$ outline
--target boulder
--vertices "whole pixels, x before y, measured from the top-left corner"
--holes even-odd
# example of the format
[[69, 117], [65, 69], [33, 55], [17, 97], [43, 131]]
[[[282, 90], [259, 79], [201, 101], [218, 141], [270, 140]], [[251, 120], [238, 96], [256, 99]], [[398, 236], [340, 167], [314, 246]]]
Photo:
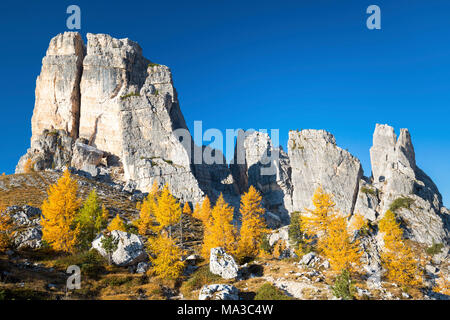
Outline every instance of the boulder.
[[269, 245], [272, 246], [277, 242], [280, 240], [281, 240], [285, 241], [287, 246], [289, 246], [289, 226], [286, 226], [275, 230], [270, 233], [269, 238]]
[[71, 162], [72, 166], [79, 170], [83, 170], [84, 168], [92, 166], [95, 167], [99, 165], [101, 161], [104, 156], [104, 152], [92, 146], [83, 143], [77, 140], [73, 148], [73, 154]]
[[40, 227], [31, 227], [33, 228], [28, 228], [20, 231], [15, 234], [13, 240], [14, 246], [18, 249], [22, 249], [26, 248], [35, 249], [41, 248], [43, 244], [42, 241], [42, 232]]
[[40, 224], [40, 220], [41, 210], [38, 208], [27, 205], [22, 206], [11, 206], [6, 209], [6, 213], [9, 214], [14, 224], [18, 227], [24, 227], [37, 226]]
[[232, 256], [228, 255], [222, 247], [211, 248], [210, 258], [210, 262], [209, 266], [212, 273], [220, 276], [225, 279], [229, 279], [236, 278], [238, 275], [239, 268]]
[[[117, 230], [115, 230], [110, 233], [115, 239], [119, 239], [118, 245], [117, 249], [113, 252], [112, 257], [112, 261], [115, 265], [120, 266], [129, 266], [138, 264], [139, 262], [143, 262], [147, 257], [144, 244], [141, 239], [137, 235]], [[101, 242], [104, 236], [100, 234], [92, 243], [92, 248], [97, 250], [103, 257], [107, 258], [108, 256], [106, 252], [102, 247]]]
[[149, 269], [150, 265], [149, 263], [143, 262], [139, 262], [137, 265], [136, 269], [136, 273], [147, 273], [145, 272]]
[[316, 254], [314, 252], [310, 252], [302, 256], [302, 257], [299, 263], [306, 266], [310, 265], [314, 260], [316, 258]]
[[209, 285], [206, 285], [201, 288], [199, 295], [199, 300], [239, 300], [239, 290], [235, 287], [231, 285], [221, 284], [213, 284]]

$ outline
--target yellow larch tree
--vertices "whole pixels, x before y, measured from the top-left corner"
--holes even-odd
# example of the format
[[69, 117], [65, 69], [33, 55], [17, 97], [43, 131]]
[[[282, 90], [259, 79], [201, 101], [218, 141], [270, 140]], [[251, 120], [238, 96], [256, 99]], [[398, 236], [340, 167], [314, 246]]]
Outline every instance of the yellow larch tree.
[[201, 208], [200, 203], [196, 203], [194, 207], [193, 213], [192, 215], [193, 217], [198, 219], [198, 216], [199, 218]]
[[191, 215], [192, 213], [191, 207], [190, 207], [189, 203], [185, 203], [183, 209], [183, 214], [187, 215]]
[[355, 271], [360, 264], [362, 253], [360, 250], [358, 241], [351, 242], [350, 229], [346, 217], [340, 213], [335, 208], [335, 204], [332, 199], [334, 195], [324, 192], [323, 187], [318, 187], [314, 193], [312, 201], [315, 208], [313, 210], [307, 209], [307, 214], [301, 216], [301, 223], [302, 231], [308, 235], [312, 240], [315, 236], [317, 240], [317, 250], [321, 253], [328, 259], [333, 270], [338, 271], [346, 269], [349, 271]]
[[450, 280], [444, 276], [444, 275], [441, 270], [438, 280], [437, 278], [436, 280], [436, 284], [433, 288], [433, 290], [434, 292], [439, 293], [450, 296]]
[[329, 260], [331, 268], [336, 271], [347, 270], [352, 273], [357, 270], [361, 263], [360, 261], [363, 253], [360, 249], [360, 245], [358, 239], [352, 242], [349, 228], [346, 217], [338, 213], [334, 213], [328, 217], [326, 235], [318, 239], [318, 250]]
[[171, 237], [171, 226], [177, 224], [180, 220], [182, 211], [179, 203], [174, 196], [170, 193], [168, 185], [166, 184], [157, 199], [157, 203], [155, 207], [155, 218], [159, 225], [159, 230], [169, 227], [169, 237]]
[[222, 247], [228, 253], [234, 255], [236, 252], [236, 229], [232, 222], [234, 209], [225, 202], [222, 194], [221, 193], [211, 213], [211, 217], [208, 222], [204, 226], [204, 236], [202, 248], [202, 254], [205, 258], [209, 258], [211, 249], [217, 247]]
[[135, 223], [136, 226], [140, 235], [145, 236], [148, 232], [150, 230], [154, 231], [153, 225], [155, 208], [156, 206], [155, 199], [155, 195], [152, 191], [142, 202], [139, 207], [140, 211], [139, 219]]
[[301, 216], [301, 224], [304, 232], [310, 236], [319, 236], [324, 233], [327, 229], [328, 220], [328, 216], [334, 212], [335, 203], [332, 199], [332, 195], [324, 192], [323, 188], [320, 185], [315, 191], [313, 195], [312, 201], [315, 209], [306, 209], [306, 214]]
[[388, 210], [380, 221], [379, 224], [379, 230], [383, 235], [384, 247], [381, 254], [381, 260], [383, 265], [387, 271], [386, 274], [387, 279], [405, 287], [410, 286], [416, 286], [422, 283], [419, 266], [419, 264], [412, 250], [403, 239], [403, 232], [399, 224], [396, 220], [395, 213], [389, 210]]
[[116, 215], [112, 220], [109, 225], [108, 224], [107, 230], [111, 232], [112, 231], [117, 230], [125, 232], [127, 232], [126, 227], [124, 222], [121, 218], [119, 214], [116, 214]]
[[43, 202], [42, 209], [42, 216], [41, 223], [43, 236], [42, 239], [48, 243], [54, 250], [66, 252], [73, 252], [77, 243], [79, 231], [79, 227], [75, 227], [74, 219], [80, 206], [81, 200], [77, 197], [78, 187], [76, 180], [73, 180], [68, 170], [65, 170], [63, 176], [58, 180], [56, 184], [50, 186], [47, 192], [48, 198]]
[[256, 257], [259, 253], [260, 244], [264, 235], [268, 232], [266, 224], [263, 215], [265, 211], [261, 204], [262, 198], [261, 194], [251, 185], [249, 189], [241, 198], [241, 204], [240, 208], [241, 220], [240, 236], [238, 241], [237, 256], [240, 260], [246, 257]]
[[8, 248], [10, 244], [11, 236], [13, 233], [13, 224], [12, 220], [6, 211], [6, 206], [4, 206], [1, 202], [0, 205], [0, 253]]
[[210, 200], [208, 196], [205, 196], [205, 197], [199, 210], [194, 210], [194, 218], [201, 220], [204, 225], [208, 224], [209, 221], [211, 217], [211, 204]]
[[359, 213], [356, 213], [352, 216], [351, 221], [351, 230], [354, 231], [364, 231], [369, 229], [367, 220], [364, 216]]
[[175, 279], [179, 278], [184, 268], [184, 263], [181, 259], [183, 253], [181, 249], [177, 246], [175, 242], [172, 238], [168, 236], [166, 232], [162, 231], [158, 237], [149, 238], [148, 246], [150, 251], [153, 255], [150, 259], [153, 265], [153, 270], [156, 274], [162, 278]]
[[24, 173], [30, 173], [34, 171], [34, 163], [31, 158], [28, 158], [24, 165]]

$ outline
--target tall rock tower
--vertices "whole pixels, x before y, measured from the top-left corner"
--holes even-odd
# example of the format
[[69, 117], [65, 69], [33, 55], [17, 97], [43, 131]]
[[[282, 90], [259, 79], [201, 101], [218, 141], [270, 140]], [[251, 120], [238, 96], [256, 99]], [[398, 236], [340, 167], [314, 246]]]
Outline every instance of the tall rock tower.
[[35, 106], [32, 119], [32, 141], [36, 140], [42, 133], [44, 129], [52, 130], [63, 129], [73, 138], [77, 139], [78, 133], [80, 106], [80, 85], [83, 61], [85, 54], [85, 47], [82, 39], [79, 33], [71, 32], [65, 32], [64, 34], [60, 34], [52, 39], [45, 56], [42, 61], [42, 67], [41, 72], [36, 81], [35, 96], [36, 94]]
[[[210, 167], [201, 165], [195, 167], [191, 162], [192, 153], [195, 148], [180, 108], [170, 69], [165, 66], [152, 63], [142, 55], [142, 50], [138, 44], [128, 39], [117, 39], [105, 34], [87, 34], [87, 47], [78, 33], [66, 32], [51, 39], [36, 86], [36, 103], [32, 120], [33, 133], [31, 147], [19, 162], [15, 172], [22, 172], [26, 161], [31, 158], [37, 170], [50, 169], [60, 169], [66, 166], [71, 166], [97, 177], [100, 172], [113, 175], [117, 179], [126, 182], [129, 188], [147, 191], [155, 180], [161, 185], [168, 183], [173, 194], [184, 201], [200, 201], [207, 191], [203, 185], [214, 185], [208, 181], [198, 182], [195, 173], [209, 177]], [[221, 175], [232, 177], [226, 165], [220, 169], [227, 171]]]

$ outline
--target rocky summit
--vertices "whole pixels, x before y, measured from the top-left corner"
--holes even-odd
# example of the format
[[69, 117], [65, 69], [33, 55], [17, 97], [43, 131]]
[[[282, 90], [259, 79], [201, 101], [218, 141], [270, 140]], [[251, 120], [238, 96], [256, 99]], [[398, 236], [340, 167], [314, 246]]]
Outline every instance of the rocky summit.
[[[434, 182], [417, 166], [411, 135], [408, 129], [401, 129], [398, 138], [392, 126], [377, 124], [373, 136], [373, 145], [370, 150], [372, 174], [365, 177], [360, 161], [346, 150], [338, 146], [334, 135], [324, 130], [290, 131], [287, 154], [281, 147], [274, 147], [268, 134], [260, 132], [242, 132], [236, 145], [234, 161], [228, 167], [220, 150], [208, 150], [223, 161], [211, 164], [202, 159], [200, 164], [193, 162], [195, 152], [205, 153], [209, 147], [195, 145], [187, 127], [169, 68], [152, 62], [144, 57], [140, 45], [128, 39], [117, 39], [105, 34], [87, 34], [87, 44], [77, 32], [66, 32], [53, 38], [42, 61], [41, 72], [36, 81], [36, 98], [32, 120], [31, 146], [18, 163], [16, 173], [22, 173], [27, 162], [30, 158], [35, 170], [60, 170], [65, 167], [94, 179], [120, 184], [128, 192], [147, 192], [155, 180], [161, 186], [167, 183], [174, 195], [183, 202], [198, 203], [206, 194], [214, 200], [222, 193], [228, 202], [238, 207], [240, 195], [252, 185], [261, 192], [266, 210], [266, 220], [273, 229], [289, 224], [290, 213], [312, 207], [311, 197], [318, 186], [333, 194], [337, 209], [348, 214], [360, 213], [371, 222], [379, 220], [396, 199], [407, 197], [412, 205], [397, 210], [404, 223], [405, 235], [411, 239], [426, 244], [449, 243], [450, 215]], [[271, 166], [271, 174], [261, 172]], [[276, 161], [270, 159], [275, 153]]]

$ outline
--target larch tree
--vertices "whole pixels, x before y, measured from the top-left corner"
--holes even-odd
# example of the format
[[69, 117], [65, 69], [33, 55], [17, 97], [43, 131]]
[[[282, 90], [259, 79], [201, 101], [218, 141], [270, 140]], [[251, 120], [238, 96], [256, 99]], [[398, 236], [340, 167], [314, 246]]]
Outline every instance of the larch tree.
[[190, 207], [189, 203], [185, 203], [183, 209], [183, 214], [187, 215], [191, 215], [192, 213], [191, 207]]
[[202, 221], [203, 224], [206, 225], [208, 224], [211, 217], [211, 204], [210, 200], [208, 196], [206, 196], [201, 205], [200, 210], [197, 211], [196, 209], [194, 212], [194, 217]]
[[301, 216], [301, 223], [302, 227], [307, 235], [312, 236], [319, 236], [327, 231], [328, 216], [334, 212], [335, 204], [332, 199], [332, 195], [324, 192], [323, 188], [320, 185], [315, 191], [313, 195], [312, 201], [315, 209], [311, 210], [306, 208], [307, 214]]
[[4, 205], [0, 204], [0, 253], [8, 248], [10, 244], [11, 236], [13, 233], [13, 222], [9, 215], [6, 212], [6, 208]]
[[204, 236], [202, 248], [202, 254], [205, 258], [209, 258], [211, 249], [217, 247], [222, 247], [230, 254], [235, 255], [236, 251], [236, 229], [232, 222], [234, 209], [225, 202], [225, 201], [221, 193], [211, 213], [211, 218], [204, 227]]
[[81, 200], [77, 197], [78, 187], [76, 180], [73, 180], [68, 170], [65, 170], [63, 176], [58, 180], [56, 184], [50, 186], [47, 193], [49, 197], [43, 202], [42, 209], [42, 217], [41, 222], [43, 236], [42, 239], [48, 243], [54, 250], [66, 252], [73, 252], [77, 243], [80, 230], [75, 223], [75, 217], [80, 206]]
[[24, 165], [24, 173], [30, 173], [34, 171], [34, 163], [31, 158], [28, 158]]
[[157, 199], [157, 204], [155, 208], [155, 218], [159, 225], [160, 230], [165, 228], [169, 228], [169, 237], [171, 237], [171, 227], [176, 224], [180, 221], [181, 213], [181, 208], [179, 203], [174, 196], [170, 193], [168, 185], [166, 184]]
[[360, 249], [360, 245], [358, 239], [352, 242], [349, 228], [346, 217], [338, 213], [335, 213], [328, 217], [326, 235], [318, 239], [318, 250], [329, 260], [331, 268], [336, 271], [348, 270], [349, 272], [353, 272], [357, 270], [361, 263], [360, 260], [362, 256], [362, 252]]
[[368, 223], [366, 218], [362, 215], [359, 213], [355, 213], [351, 218], [351, 230], [354, 231], [367, 231], [369, 227], [368, 228]]
[[193, 214], [191, 215], [195, 218], [199, 219], [200, 213], [201, 208], [200, 203], [197, 202], [194, 207]]
[[183, 251], [178, 247], [173, 239], [166, 234], [163, 230], [158, 236], [154, 238], [150, 238], [148, 245], [149, 249], [152, 254], [150, 259], [153, 265], [153, 269], [156, 274], [162, 278], [175, 279], [179, 278], [184, 268], [184, 263], [185, 262], [181, 261]]
[[108, 224], [107, 230], [111, 232], [112, 231], [117, 230], [125, 232], [127, 232], [127, 230], [124, 222], [121, 218], [119, 214], [116, 214], [116, 215], [112, 220], [109, 225]]
[[248, 257], [255, 257], [258, 255], [261, 241], [263, 236], [267, 233], [267, 227], [263, 215], [265, 211], [261, 204], [262, 198], [261, 194], [251, 185], [249, 189], [241, 198], [241, 203], [240, 210], [242, 222], [240, 230], [240, 234], [237, 251], [237, 257], [241, 259]]
[[80, 231], [79, 240], [80, 246], [84, 249], [88, 249], [98, 233], [107, 226], [107, 217], [105, 217], [105, 208], [101, 204], [98, 198], [97, 192], [94, 188], [88, 196], [78, 213], [75, 220], [78, 225], [79, 223]]
[[379, 224], [379, 230], [383, 235], [384, 247], [381, 254], [381, 260], [383, 265], [387, 271], [386, 276], [389, 280], [406, 287], [420, 285], [422, 281], [420, 274], [419, 264], [412, 250], [403, 239], [403, 232], [399, 224], [396, 220], [395, 213], [389, 210], [388, 210], [380, 221]]
[[143, 236], [147, 235], [149, 230], [154, 230], [153, 226], [155, 207], [156, 206], [155, 199], [155, 195], [151, 192], [143, 201], [140, 206], [140, 213], [139, 218], [135, 223], [138, 230], [139, 234]]

